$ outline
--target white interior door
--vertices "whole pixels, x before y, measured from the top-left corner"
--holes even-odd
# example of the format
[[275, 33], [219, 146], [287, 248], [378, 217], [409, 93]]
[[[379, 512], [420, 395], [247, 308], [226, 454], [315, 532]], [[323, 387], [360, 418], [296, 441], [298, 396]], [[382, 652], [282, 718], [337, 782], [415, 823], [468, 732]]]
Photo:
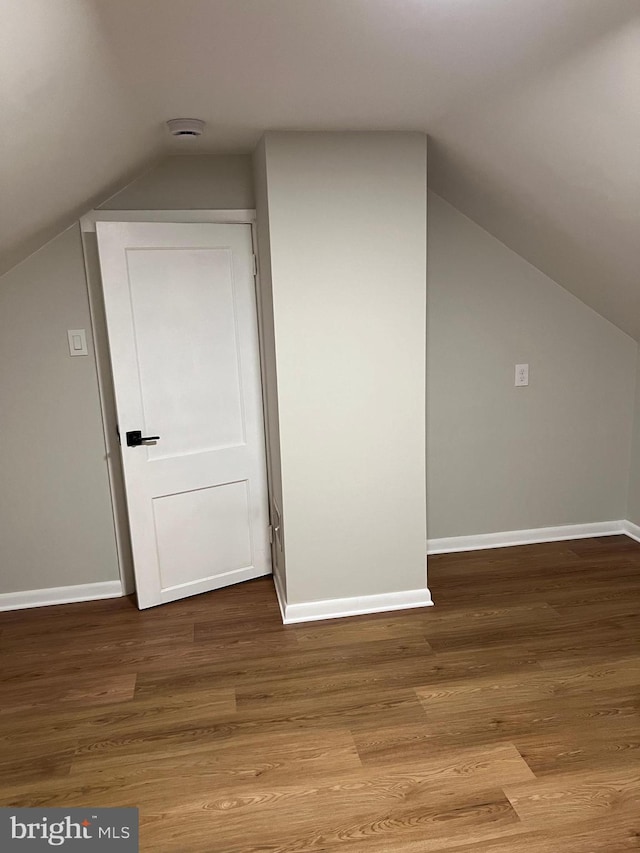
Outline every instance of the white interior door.
[[252, 241], [250, 225], [97, 222], [97, 231], [110, 347], [139, 606], [145, 608], [270, 573], [266, 469]]

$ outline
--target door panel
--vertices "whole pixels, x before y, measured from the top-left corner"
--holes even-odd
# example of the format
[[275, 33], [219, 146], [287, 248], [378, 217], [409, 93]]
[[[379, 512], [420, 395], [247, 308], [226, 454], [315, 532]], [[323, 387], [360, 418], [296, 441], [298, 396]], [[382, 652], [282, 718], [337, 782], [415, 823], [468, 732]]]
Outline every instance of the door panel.
[[[97, 222], [97, 230], [123, 460], [139, 606], [145, 607], [270, 573], [265, 453], [251, 234], [249, 226], [235, 225]], [[129, 448], [123, 438], [128, 431], [136, 429], [160, 439]]]
[[162, 587], [166, 589], [201, 580], [209, 575], [217, 575], [244, 568], [251, 563], [250, 516], [247, 480], [154, 498], [154, 507]]
[[[150, 250], [130, 251], [127, 256], [144, 418], [144, 429], [151, 432], [161, 420], [163, 425], [162, 441], [149, 448], [149, 458], [155, 459], [245, 443], [245, 435], [234, 299], [231, 252], [226, 249], [195, 249], [158, 251]], [[223, 365], [224, 369], [211, 372], [209, 365]]]

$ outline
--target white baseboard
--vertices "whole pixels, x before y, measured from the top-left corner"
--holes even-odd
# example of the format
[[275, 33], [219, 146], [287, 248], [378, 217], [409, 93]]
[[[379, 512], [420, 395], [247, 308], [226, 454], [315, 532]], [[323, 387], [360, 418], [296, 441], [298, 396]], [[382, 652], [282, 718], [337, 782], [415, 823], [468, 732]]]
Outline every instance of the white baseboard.
[[274, 574], [275, 587], [284, 624], [290, 624], [347, 617], [351, 616], [416, 608], [429, 606], [433, 604], [428, 588], [382, 594], [288, 604], [285, 600], [279, 578]]
[[[439, 554], [613, 535], [626, 535], [640, 543], [640, 526], [626, 520], [595, 523], [571, 525], [428, 540], [428, 554]], [[429, 606], [433, 604], [428, 588], [384, 594], [291, 604], [287, 604], [279, 577], [274, 573], [275, 589], [284, 624], [339, 618], [362, 614], [392, 611]], [[0, 594], [0, 611], [6, 611], [120, 597], [124, 594], [121, 581], [112, 581]]]
[[628, 536], [636, 541], [640, 542], [640, 526], [629, 521], [623, 521], [623, 532]]
[[[608, 521], [606, 522], [570, 525], [464, 536], [428, 540], [426, 552], [430, 555], [515, 546], [520, 545], [624, 534], [640, 539], [640, 528], [625, 521]], [[636, 535], [630, 532], [628, 527], [635, 528]]]
[[6, 611], [102, 599], [121, 597], [123, 593], [121, 580], [42, 589], [0, 594], [0, 611]]

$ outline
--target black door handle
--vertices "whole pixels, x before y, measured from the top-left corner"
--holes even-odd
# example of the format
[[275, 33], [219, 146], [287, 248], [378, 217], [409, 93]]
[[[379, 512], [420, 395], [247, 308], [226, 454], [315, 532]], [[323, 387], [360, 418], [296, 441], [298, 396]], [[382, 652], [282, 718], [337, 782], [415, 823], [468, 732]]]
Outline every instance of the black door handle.
[[132, 447], [139, 446], [146, 442], [159, 440], [160, 436], [142, 436], [141, 430], [135, 430], [126, 432], [126, 438], [127, 446]]

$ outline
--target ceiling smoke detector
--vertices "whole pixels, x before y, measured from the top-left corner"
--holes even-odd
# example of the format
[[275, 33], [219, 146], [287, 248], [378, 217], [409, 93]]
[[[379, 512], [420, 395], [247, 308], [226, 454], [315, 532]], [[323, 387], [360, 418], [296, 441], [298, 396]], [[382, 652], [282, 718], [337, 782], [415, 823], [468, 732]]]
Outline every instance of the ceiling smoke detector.
[[172, 136], [177, 137], [198, 137], [203, 134], [205, 126], [205, 121], [198, 119], [188, 119], [183, 118], [168, 120], [166, 123]]

